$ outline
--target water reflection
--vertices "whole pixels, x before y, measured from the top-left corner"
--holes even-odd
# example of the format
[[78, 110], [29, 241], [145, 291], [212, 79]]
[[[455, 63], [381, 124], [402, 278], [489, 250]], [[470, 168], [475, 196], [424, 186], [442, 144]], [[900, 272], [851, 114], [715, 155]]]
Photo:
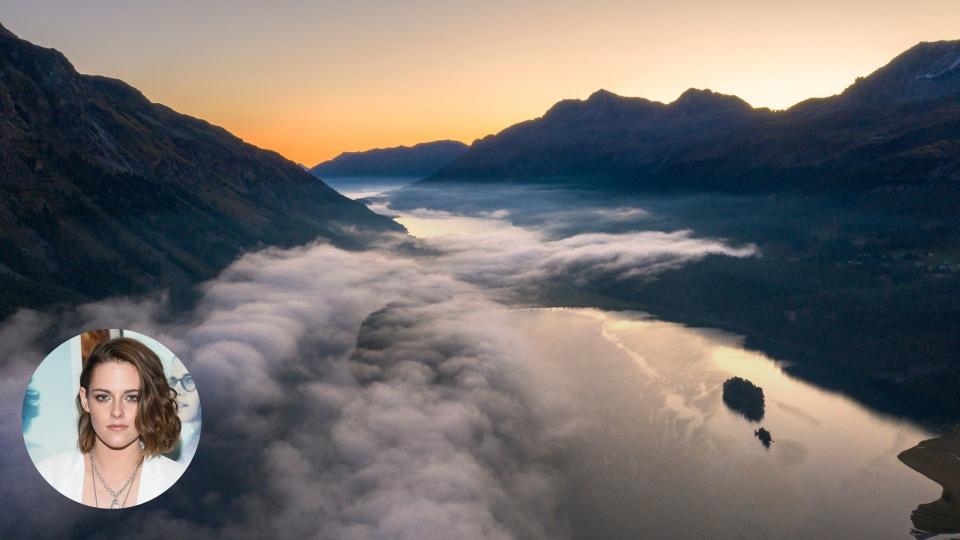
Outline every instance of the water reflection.
[[[930, 434], [904, 422], [880, 416], [848, 399], [787, 376], [777, 364], [760, 354], [742, 349], [734, 336], [661, 322], [634, 314], [584, 310], [537, 309], [513, 312], [511, 322], [530, 339], [530, 352], [546, 386], [544, 401], [556, 400], [559, 394], [572, 401], [577, 421], [561, 430], [570, 471], [572, 520], [576, 537], [628, 538], [649, 537], [906, 537], [912, 526], [910, 515], [918, 501], [937, 498], [937, 486], [899, 463], [896, 454]], [[745, 377], [762, 387], [769, 402], [764, 422], [777, 441], [766, 450], [754, 437], [755, 426], [722, 403], [722, 382], [733, 376]]]
[[[568, 472], [569, 513], [575, 538], [699, 537], [715, 538], [820, 537], [903, 538], [918, 531], [949, 532], [917, 517], [917, 502], [934, 500], [941, 494], [936, 484], [899, 463], [898, 453], [933, 435], [909, 422], [876, 413], [844, 396], [787, 376], [778, 362], [742, 348], [740, 339], [725, 333], [657, 321], [638, 313], [591, 310], [532, 309], [511, 311], [509, 321], [528, 341], [526, 348], [537, 372], [535, 393], [546, 411], [565, 411], [550, 425]], [[544, 239], [508, 215], [458, 214], [418, 208], [397, 212], [380, 199], [372, 208], [393, 214], [416, 238], [441, 245], [452, 237], [469, 238], [476, 252], [478, 235], [531, 238], [531, 245]], [[757, 442], [758, 426], [723, 404], [722, 383], [733, 376], [748, 379], [763, 389], [766, 405], [762, 423], [776, 441], [767, 448]], [[945, 489], [942, 500], [956, 500]]]
[[408, 185], [416, 181], [416, 178], [381, 178], [377, 177], [371, 178], [349, 178], [323, 177], [323, 182], [350, 199], [363, 199], [369, 197], [374, 197], [390, 191], [395, 190]]

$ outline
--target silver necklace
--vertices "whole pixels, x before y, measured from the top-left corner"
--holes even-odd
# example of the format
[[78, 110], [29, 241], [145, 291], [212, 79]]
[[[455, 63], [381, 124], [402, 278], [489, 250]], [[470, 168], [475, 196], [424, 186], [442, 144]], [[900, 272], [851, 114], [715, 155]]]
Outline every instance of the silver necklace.
[[[95, 500], [95, 507], [99, 508], [98, 497], [96, 491], [96, 485], [94, 481], [93, 475], [91, 475], [91, 483]], [[123, 502], [120, 506], [120, 508], [126, 506], [126, 502], [130, 492], [133, 489], [131, 489], [124, 498]], [[111, 508], [114, 509], [113, 505]]]
[[[98, 470], [96, 458], [91, 448], [90, 455], [91, 467], [94, 474], [99, 480], [104, 489], [112, 496], [111, 509], [117, 509], [125, 505], [128, 497], [131, 490], [128, 490], [122, 504], [119, 499], [121, 494], [130, 487], [136, 475], [143, 460], [143, 455], [141, 454], [140, 458], [137, 462], [133, 471], [123, 486], [116, 491], [112, 490]], [[94, 483], [94, 487], [95, 506], [99, 507], [96, 491], [96, 486]]]

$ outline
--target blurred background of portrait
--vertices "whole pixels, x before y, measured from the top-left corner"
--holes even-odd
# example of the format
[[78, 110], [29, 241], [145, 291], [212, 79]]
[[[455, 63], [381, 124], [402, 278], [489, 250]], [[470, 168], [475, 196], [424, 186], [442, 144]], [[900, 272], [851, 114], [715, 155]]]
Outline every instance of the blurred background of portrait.
[[200, 435], [200, 425], [201, 415], [199, 395], [192, 377], [181, 362], [177, 361], [171, 365], [172, 376], [168, 377], [168, 381], [178, 394], [178, 415], [182, 423], [180, 444], [174, 451], [166, 456], [179, 461], [188, 464], [196, 451]]
[[45, 357], [31, 379], [24, 397], [22, 413], [22, 426], [24, 441], [31, 458], [35, 463], [44, 458], [76, 447], [78, 413], [75, 402], [79, 389], [79, 378], [84, 360], [98, 343], [116, 337], [123, 336], [135, 339], [150, 347], [160, 359], [171, 387], [177, 392], [178, 414], [182, 423], [180, 444], [165, 456], [188, 465], [195, 453], [201, 432], [201, 415], [199, 394], [191, 376], [184, 365], [167, 347], [150, 337], [130, 330], [105, 329], [86, 332], [66, 341]]
[[[31, 378], [26, 391], [22, 412], [22, 424], [25, 435], [29, 430], [34, 418], [39, 414], [39, 409], [40, 395], [33, 384], [33, 379]], [[38, 446], [25, 436], [25, 443], [29, 453], [33, 451]]]

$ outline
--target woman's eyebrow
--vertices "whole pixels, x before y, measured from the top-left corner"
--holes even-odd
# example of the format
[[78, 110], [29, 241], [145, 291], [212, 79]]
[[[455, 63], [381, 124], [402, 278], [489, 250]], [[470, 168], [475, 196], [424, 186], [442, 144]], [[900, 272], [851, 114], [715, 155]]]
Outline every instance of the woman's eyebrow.
[[[109, 390], [101, 388], [94, 388], [90, 390], [92, 392], [96, 391], [100, 392], [104, 392], [112, 395], [112, 392]], [[138, 387], [137, 389], [129, 389], [122, 392], [123, 394], [127, 394], [141, 391]]]

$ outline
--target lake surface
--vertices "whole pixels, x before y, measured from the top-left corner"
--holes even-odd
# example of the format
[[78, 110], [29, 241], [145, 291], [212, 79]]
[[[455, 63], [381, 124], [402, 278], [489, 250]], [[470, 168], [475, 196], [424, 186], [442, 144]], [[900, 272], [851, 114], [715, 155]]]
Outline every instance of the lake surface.
[[347, 197], [353, 199], [360, 199], [381, 194], [387, 191], [401, 187], [412, 183], [418, 179], [414, 178], [395, 178], [391, 179], [373, 178], [347, 178], [329, 177], [322, 179], [325, 183]]
[[[743, 348], [739, 336], [664, 322], [638, 312], [613, 312], [594, 309], [534, 308], [507, 311], [508, 325], [521, 335], [532, 375], [530, 394], [555, 421], [548, 431], [566, 481], [566, 506], [574, 538], [911, 538], [911, 514], [918, 504], [938, 499], [941, 487], [897, 461], [897, 454], [935, 435], [908, 422], [875, 413], [848, 398], [788, 376], [775, 360]], [[412, 235], [424, 240], [476, 234], [488, 227], [504, 227], [503, 219], [434, 212], [394, 212]], [[722, 402], [722, 383], [737, 375], [763, 388], [767, 411], [760, 422], [750, 422]], [[753, 434], [761, 425], [771, 432], [774, 442], [768, 449]], [[369, 196], [371, 191], [352, 186], [351, 191]]]
[[[914, 426], [877, 415], [846, 398], [786, 376], [776, 363], [760, 354], [742, 349], [735, 336], [648, 319], [637, 313], [585, 309], [567, 310], [538, 309], [514, 312], [513, 326], [530, 338], [531, 359], [540, 371], [559, 371], [555, 381], [576, 404], [578, 422], [569, 437], [567, 466], [575, 537], [631, 538], [646, 537], [847, 538], [909, 538], [910, 514], [917, 504], [938, 499], [941, 488], [897, 461], [897, 454], [932, 435]], [[761, 423], [749, 422], [722, 403], [722, 382], [733, 375], [747, 378], [764, 389], [767, 407]], [[761, 425], [771, 431], [774, 443], [766, 449], [753, 433]]]

